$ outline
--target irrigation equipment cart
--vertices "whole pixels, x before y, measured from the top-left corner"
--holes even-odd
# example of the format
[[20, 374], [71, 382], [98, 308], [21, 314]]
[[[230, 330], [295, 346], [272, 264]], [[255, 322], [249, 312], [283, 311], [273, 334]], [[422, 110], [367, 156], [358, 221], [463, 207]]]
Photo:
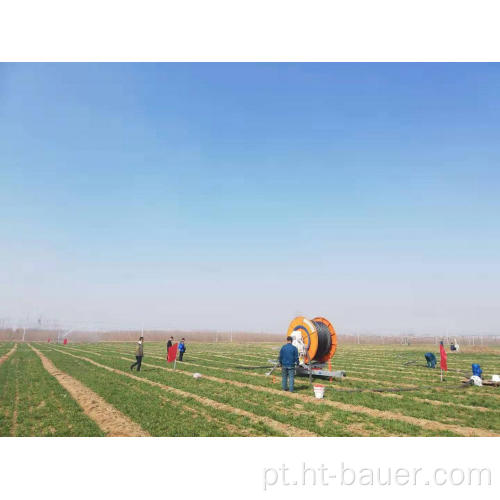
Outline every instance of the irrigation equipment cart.
[[[337, 336], [332, 324], [326, 319], [322, 317], [315, 317], [312, 321], [300, 315], [299, 317], [294, 318], [290, 324], [286, 335], [292, 337], [292, 344], [297, 347], [299, 354], [299, 364], [296, 368], [296, 375], [301, 376], [308, 376], [311, 382], [313, 377], [317, 377], [333, 379], [342, 379], [346, 376], [346, 372], [342, 370], [332, 370], [331, 364], [331, 360], [337, 348]], [[270, 375], [278, 365], [277, 364], [266, 374]], [[271, 363], [276, 361], [270, 360]]]

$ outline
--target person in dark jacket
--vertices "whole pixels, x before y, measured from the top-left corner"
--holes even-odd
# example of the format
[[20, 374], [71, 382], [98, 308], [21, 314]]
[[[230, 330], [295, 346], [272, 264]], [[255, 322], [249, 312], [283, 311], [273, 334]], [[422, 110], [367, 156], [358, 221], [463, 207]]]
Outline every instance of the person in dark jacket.
[[178, 349], [179, 353], [179, 357], [178, 359], [179, 361], [183, 361], [183, 356], [186, 350], [185, 343], [185, 338], [182, 338], [179, 344]]
[[282, 368], [282, 390], [293, 392], [294, 390], [294, 386], [295, 366], [299, 364], [298, 348], [292, 345], [292, 336], [287, 336], [287, 344], [283, 345], [279, 354], [279, 363]]
[[167, 357], [168, 355], [169, 350], [173, 343], [174, 338], [173, 337], [172, 335], [168, 340], [167, 343]]
[[140, 371], [144, 352], [143, 350], [144, 344], [144, 338], [142, 335], [137, 343], [137, 345], [135, 354], [136, 356], [136, 362], [131, 365], [130, 368], [132, 371], [135, 366], [137, 366], [137, 371]]
[[436, 358], [434, 354], [430, 352], [428, 352], [425, 354], [425, 358], [427, 362], [427, 367], [430, 368], [435, 368], [436, 366]]

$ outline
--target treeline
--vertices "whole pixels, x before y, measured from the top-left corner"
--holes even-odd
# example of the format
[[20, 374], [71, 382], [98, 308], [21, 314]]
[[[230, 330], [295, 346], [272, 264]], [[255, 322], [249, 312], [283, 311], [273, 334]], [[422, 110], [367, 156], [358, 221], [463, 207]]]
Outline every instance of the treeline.
[[[113, 331], [72, 331], [66, 335], [69, 341], [77, 343], [113, 341], [135, 341], [143, 333], [146, 341], [166, 341], [171, 335], [177, 340], [184, 337], [191, 342], [233, 342], [237, 343], [256, 342], [280, 342], [284, 341], [286, 334], [268, 333], [200, 331], [162, 330], [115, 330]], [[461, 346], [483, 346], [500, 345], [500, 336], [488, 335], [461, 335], [453, 336], [449, 335], [421, 336], [414, 335], [410, 336], [393, 335], [389, 336], [373, 335], [342, 334], [337, 337], [340, 344], [400, 345], [429, 344], [437, 344], [442, 340], [447, 345], [456, 340]], [[62, 342], [66, 334], [64, 330], [32, 329], [0, 329], [0, 341], [48, 342]]]

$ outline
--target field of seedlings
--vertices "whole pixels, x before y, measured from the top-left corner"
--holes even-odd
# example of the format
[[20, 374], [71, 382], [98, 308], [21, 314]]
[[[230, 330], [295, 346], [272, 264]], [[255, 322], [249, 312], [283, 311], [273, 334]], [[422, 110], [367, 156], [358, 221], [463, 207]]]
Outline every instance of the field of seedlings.
[[[135, 346], [132, 342], [57, 345], [46, 343], [0, 343], [0, 436], [500, 436], [500, 387], [463, 386], [462, 381], [470, 372], [472, 363], [480, 363], [485, 380], [500, 372], [500, 347], [466, 347], [459, 353], [448, 353], [448, 369], [444, 382], [440, 381], [438, 346], [366, 345], [340, 345], [333, 359], [332, 369], [347, 371], [347, 377], [341, 381], [319, 381], [326, 386], [324, 399], [316, 399], [307, 378], [296, 378], [296, 392], [281, 392], [281, 374], [279, 369], [267, 377], [269, 360], [277, 357], [280, 345], [269, 343], [188, 343], [183, 362], [177, 362], [175, 370], [165, 361], [166, 347], [163, 342], [148, 343], [146, 338], [142, 371], [131, 371]], [[438, 368], [427, 369], [423, 354], [432, 350], [438, 359]], [[201, 373], [201, 378], [194, 378], [193, 373]]]

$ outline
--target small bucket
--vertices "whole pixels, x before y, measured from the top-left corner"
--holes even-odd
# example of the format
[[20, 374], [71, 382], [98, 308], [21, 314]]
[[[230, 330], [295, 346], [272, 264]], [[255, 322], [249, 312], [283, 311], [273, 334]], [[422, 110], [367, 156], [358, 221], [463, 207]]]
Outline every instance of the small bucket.
[[313, 386], [315, 397], [318, 399], [322, 399], [324, 396], [325, 386], [321, 385], [315, 385]]

